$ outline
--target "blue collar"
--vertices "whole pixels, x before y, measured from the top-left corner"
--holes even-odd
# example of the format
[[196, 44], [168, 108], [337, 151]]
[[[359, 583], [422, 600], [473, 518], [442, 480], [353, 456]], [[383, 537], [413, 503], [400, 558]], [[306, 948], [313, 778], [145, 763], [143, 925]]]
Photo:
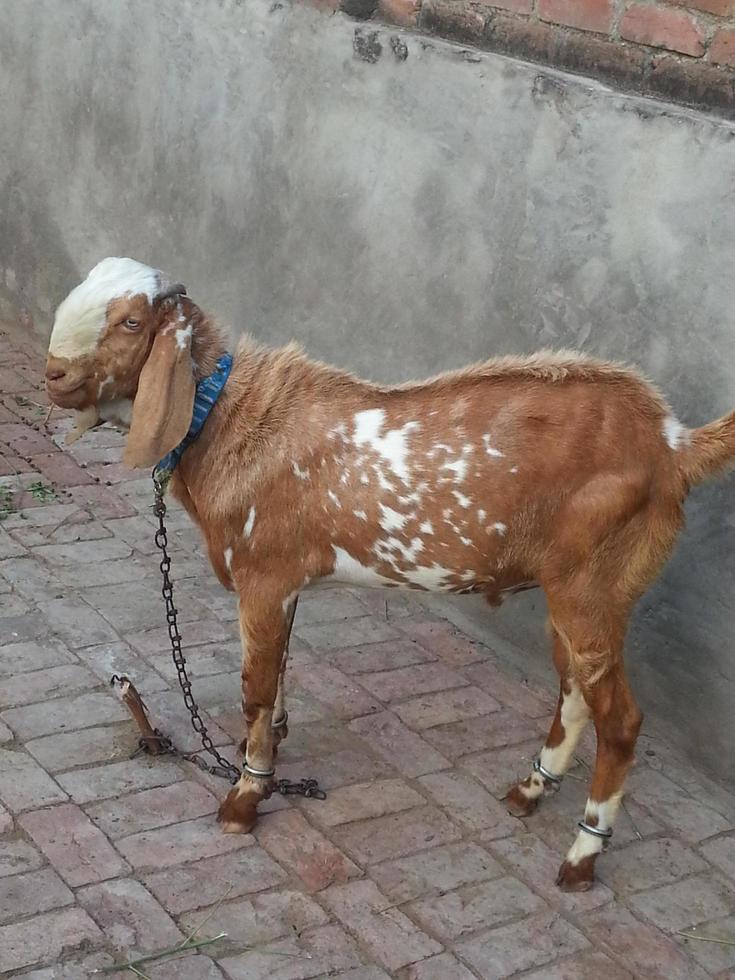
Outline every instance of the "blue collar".
[[226, 353], [219, 358], [213, 373], [199, 381], [196, 387], [192, 419], [189, 429], [182, 442], [166, 455], [155, 467], [153, 472], [154, 480], [165, 487], [185, 451], [198, 437], [212, 409], [216, 403], [228, 379], [234, 359], [230, 353]]

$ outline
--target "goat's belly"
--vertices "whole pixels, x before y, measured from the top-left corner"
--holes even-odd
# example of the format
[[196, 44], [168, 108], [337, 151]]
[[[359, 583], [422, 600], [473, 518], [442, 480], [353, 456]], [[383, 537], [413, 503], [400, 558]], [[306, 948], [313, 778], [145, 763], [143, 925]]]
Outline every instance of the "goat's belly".
[[400, 569], [388, 567], [382, 562], [375, 565], [362, 563], [345, 549], [335, 546], [335, 564], [332, 573], [319, 580], [319, 584], [359, 587], [399, 589], [405, 590], [462, 594], [479, 593], [485, 594], [489, 599], [502, 599], [504, 592], [513, 591], [525, 584], [524, 576], [501, 577], [471, 568], [448, 567], [437, 562], [424, 563], [402, 561]]

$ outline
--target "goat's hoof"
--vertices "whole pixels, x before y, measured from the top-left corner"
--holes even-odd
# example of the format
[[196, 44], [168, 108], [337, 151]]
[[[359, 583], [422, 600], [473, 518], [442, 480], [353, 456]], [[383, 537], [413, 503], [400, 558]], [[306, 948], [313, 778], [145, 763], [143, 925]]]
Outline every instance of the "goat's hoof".
[[224, 833], [250, 833], [257, 822], [257, 805], [264, 798], [260, 794], [251, 792], [242, 792], [236, 785], [228, 794], [226, 798], [219, 807], [217, 821]]
[[509, 814], [518, 818], [530, 816], [536, 809], [540, 798], [527, 798], [518, 785], [516, 785], [510, 789], [504, 798], [503, 801]]
[[570, 893], [589, 891], [593, 886], [594, 882], [594, 862], [596, 855], [591, 855], [582, 859], [578, 864], [574, 865], [565, 860], [560, 867], [556, 883], [562, 891]]

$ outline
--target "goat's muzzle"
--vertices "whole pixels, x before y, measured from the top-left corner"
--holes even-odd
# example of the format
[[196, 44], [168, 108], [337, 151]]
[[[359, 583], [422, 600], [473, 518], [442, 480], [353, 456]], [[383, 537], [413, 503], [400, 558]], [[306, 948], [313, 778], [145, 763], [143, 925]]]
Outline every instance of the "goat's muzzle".
[[87, 371], [74, 366], [67, 358], [48, 357], [45, 374], [46, 390], [51, 401], [58, 406], [65, 408], [80, 408], [90, 403], [89, 383], [91, 376]]

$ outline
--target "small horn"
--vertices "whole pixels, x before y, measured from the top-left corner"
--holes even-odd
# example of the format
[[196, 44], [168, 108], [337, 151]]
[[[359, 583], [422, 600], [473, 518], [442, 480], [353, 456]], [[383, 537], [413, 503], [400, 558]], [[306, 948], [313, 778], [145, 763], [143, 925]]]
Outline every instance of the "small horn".
[[186, 287], [181, 283], [173, 283], [164, 274], [159, 274], [159, 289], [155, 297], [156, 301], [161, 301], [169, 298], [187, 294]]

